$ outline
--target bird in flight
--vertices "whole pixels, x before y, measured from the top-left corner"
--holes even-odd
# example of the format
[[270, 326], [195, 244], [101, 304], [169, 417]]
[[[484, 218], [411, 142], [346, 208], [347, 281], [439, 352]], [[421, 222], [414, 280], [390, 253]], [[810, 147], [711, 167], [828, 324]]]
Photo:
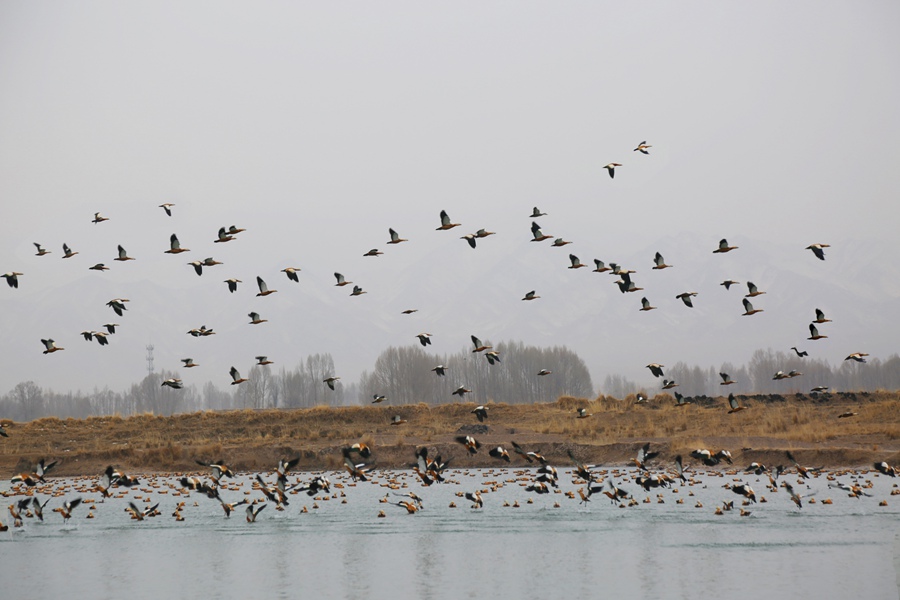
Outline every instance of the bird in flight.
[[289, 268], [282, 269], [281, 272], [284, 272], [289, 280], [299, 283], [299, 279], [297, 273], [301, 270], [300, 268], [288, 267]]
[[389, 244], [397, 244], [408, 241], [407, 239], [401, 238], [397, 232], [391, 228], [389, 228], [390, 241], [386, 242]]
[[189, 251], [189, 249], [181, 247], [180, 242], [176, 234], [173, 233], [170, 237], [170, 249], [165, 251], [165, 253], [176, 254]]
[[828, 244], [813, 244], [805, 248], [811, 250], [815, 256], [819, 259], [823, 261], [825, 260], [825, 254], [824, 249], [831, 246]]
[[603, 168], [607, 169], [610, 178], [614, 178], [615, 174], [615, 167], [619, 167], [623, 166], [619, 163], [617, 163], [613, 162], [606, 165]]
[[435, 229], [438, 230], [448, 230], [454, 227], [460, 226], [460, 223], [452, 223], [449, 216], [445, 210], [441, 210], [440, 214], [441, 226]]
[[712, 252], [715, 253], [726, 253], [738, 248], [737, 246], [729, 246], [727, 241], [728, 240], [724, 238], [720, 240], [719, 245], [717, 249]]

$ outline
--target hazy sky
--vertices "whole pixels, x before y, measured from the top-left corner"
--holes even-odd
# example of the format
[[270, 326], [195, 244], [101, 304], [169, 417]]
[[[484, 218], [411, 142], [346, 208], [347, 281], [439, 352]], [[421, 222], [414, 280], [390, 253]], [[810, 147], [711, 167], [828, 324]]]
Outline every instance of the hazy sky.
[[[564, 289], [539, 275], [551, 259], [565, 281], [568, 249], [585, 261], [640, 255], [639, 274], [649, 284], [652, 249], [662, 244], [674, 279], [687, 260], [664, 248], [694, 247], [705, 264], [721, 236], [740, 246], [796, 249], [782, 259], [745, 254], [734, 262], [736, 279], [794, 262], [839, 280], [864, 263], [881, 302], [900, 300], [897, 280], [880, 281], [869, 256], [850, 255], [873, 247], [886, 254], [900, 222], [900, 150], [895, 142], [900, 124], [900, 6], [895, 2], [565, 2], [341, 2], [6, 2], [0, 3], [0, 193], [3, 203], [0, 272], [23, 271], [19, 290], [0, 285], [3, 392], [25, 378], [56, 390], [121, 387], [144, 376], [144, 345], [157, 346], [157, 369], [177, 369], [180, 356], [209, 364], [188, 383], [227, 385], [230, 364], [249, 371], [254, 354], [269, 354], [285, 368], [313, 352], [331, 352], [343, 377], [352, 381], [388, 345], [409, 344], [420, 330], [435, 333], [435, 352], [457, 352], [470, 335], [569, 345], [586, 359], [595, 379], [620, 371], [637, 378], [648, 361], [680, 359], [673, 348], [646, 351], [654, 332], [612, 327], [595, 318], [595, 343], [627, 350], [598, 357], [584, 335], [585, 319], [564, 324], [549, 315], [554, 292], [590, 299], [601, 275]], [[658, 326], [690, 318], [678, 342], [686, 360], [709, 364], [747, 359], [692, 346], [692, 331], [710, 324], [682, 311]], [[874, 325], [825, 356], [837, 361], [864, 341], [895, 352], [897, 330]], [[575, 242], [561, 250], [529, 242], [532, 206], [550, 214], [539, 221], [546, 231]], [[110, 322], [123, 324], [107, 349], [82, 341], [77, 332]], [[333, 271], [340, 271], [369, 291], [359, 299], [334, 286]], [[213, 244], [217, 228], [234, 223], [249, 230], [233, 243]], [[227, 263], [197, 277], [185, 263], [208, 255]], [[781, 327], [756, 325], [746, 353], [763, 346]], [[458, 237], [482, 227], [498, 232], [473, 251]], [[624, 299], [605, 278], [594, 313]], [[193, 251], [174, 257], [163, 254], [171, 232]], [[820, 266], [804, 246], [830, 242], [829, 260]], [[103, 304], [115, 296], [133, 300], [121, 319]], [[222, 334], [198, 341], [183, 332], [204, 323]], [[53, 337], [67, 351], [42, 357], [42, 337]], [[441, 208], [463, 227], [436, 233]], [[280, 293], [255, 299], [256, 274]], [[245, 281], [238, 294], [229, 295], [222, 280], [233, 275]], [[387, 227], [393, 227], [411, 242], [387, 247]], [[301, 267], [301, 284], [288, 282], [280, 268]], [[521, 303], [518, 298], [533, 288], [549, 302]], [[257, 328], [245, 324], [252, 309], [271, 322]], [[137, 261], [114, 263], [120, 242]], [[555, 331], [527, 333], [536, 320], [554, 324]], [[613, 161], [623, 164], [612, 181], [602, 166]], [[40, 242], [54, 254], [37, 258], [31, 242]], [[642, 139], [653, 145], [647, 157], [632, 150]], [[61, 261], [63, 241], [81, 254]], [[113, 269], [101, 275], [86, 268], [103, 261]], [[678, 309], [667, 291], [659, 312]], [[771, 316], [780, 298], [770, 290], [766, 308]], [[111, 218], [98, 226], [89, 221], [97, 210]], [[397, 315], [403, 308], [420, 308], [411, 321]], [[371, 247], [386, 252], [376, 259], [360, 256]], [[697, 281], [672, 282], [673, 289], [689, 290]], [[791, 341], [805, 338], [803, 316]], [[171, 219], [156, 206], [175, 202]], [[454, 322], [435, 322], [438, 314], [453, 315]]]

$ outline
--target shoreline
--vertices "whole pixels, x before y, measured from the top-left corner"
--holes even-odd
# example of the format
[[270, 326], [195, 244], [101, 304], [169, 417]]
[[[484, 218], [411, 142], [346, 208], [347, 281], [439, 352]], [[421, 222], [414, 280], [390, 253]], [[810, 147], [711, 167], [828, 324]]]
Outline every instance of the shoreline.
[[[728, 415], [726, 398], [696, 398], [691, 405], [678, 408], [666, 393], [638, 405], [632, 396], [621, 400], [603, 396], [594, 400], [565, 397], [550, 403], [520, 405], [488, 404], [488, 420], [478, 423], [472, 402], [432, 405], [334, 407], [196, 412], [165, 417], [150, 414], [72, 419], [45, 418], [6, 427], [9, 437], [0, 439], [0, 478], [31, 468], [41, 458], [60, 461], [51, 476], [97, 476], [108, 465], [143, 473], [181, 473], [201, 471], [195, 460], [227, 462], [235, 471], [269, 471], [283, 458], [300, 457], [296, 470], [341, 470], [341, 448], [361, 441], [372, 447], [375, 468], [412, 468], [417, 447], [427, 446], [431, 454], [450, 458], [452, 468], [528, 467], [528, 462], [512, 453], [511, 442], [544, 454], [551, 465], [570, 466], [569, 450], [582, 461], [610, 467], [630, 464], [638, 448], [648, 441], [661, 453], [656, 464], [669, 464], [677, 453], [687, 457], [695, 448], [728, 449], [735, 463], [716, 468], [739, 469], [753, 462], [769, 465], [788, 464], [785, 452], [790, 449], [803, 464], [836, 468], [870, 468], [875, 461], [899, 462], [900, 456], [900, 392], [872, 392], [824, 397], [759, 395], [738, 397], [747, 410]], [[471, 434], [483, 444], [478, 453], [470, 456], [454, 437]], [[488, 457], [487, 450], [497, 444], [510, 450], [511, 464]], [[395, 414], [408, 422], [401, 425], [390, 425]], [[576, 418], [578, 408], [585, 408], [590, 417]]]

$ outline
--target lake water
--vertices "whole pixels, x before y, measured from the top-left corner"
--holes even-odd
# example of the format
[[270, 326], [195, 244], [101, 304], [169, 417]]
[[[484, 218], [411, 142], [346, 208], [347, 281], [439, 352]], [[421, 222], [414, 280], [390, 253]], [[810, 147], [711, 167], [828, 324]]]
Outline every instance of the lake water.
[[[449, 471], [450, 483], [422, 486], [409, 471], [377, 472], [373, 482], [352, 484], [342, 474], [328, 473], [334, 498], [316, 501], [304, 494], [289, 496], [290, 505], [279, 513], [271, 501], [255, 523], [247, 523], [243, 506], [227, 520], [218, 502], [195, 492], [179, 496], [176, 478], [159, 476], [101, 504], [99, 494], [85, 491], [91, 482], [53, 479], [49, 483], [63, 494], [49, 500], [42, 523], [30, 517], [22, 528], [14, 528], [4, 506], [1, 519], [11, 530], [0, 534], [0, 571], [4, 599], [91, 598], [96, 600], [130, 598], [487, 598], [545, 599], [552, 598], [841, 598], [896, 599], [900, 594], [900, 496], [890, 496], [895, 480], [871, 472], [859, 478], [871, 480], [870, 497], [850, 498], [845, 491], [830, 488], [824, 475], [798, 486], [797, 475], [784, 476], [805, 496], [813, 495], [818, 502], [796, 509], [785, 490], [766, 490], [767, 477], [695, 475], [696, 484], [646, 492], [624, 477], [615, 480], [641, 503], [621, 509], [597, 493], [587, 505], [561, 494], [536, 495], [523, 490], [528, 474], [510, 469]], [[413, 491], [424, 499], [425, 509], [411, 516], [401, 507], [381, 502], [389, 478], [406, 487], [390, 494]], [[721, 486], [736, 479], [748, 483], [768, 502], [750, 505], [751, 516], [739, 516], [742, 498]], [[240, 475], [220, 493], [227, 502], [262, 497], [249, 475]], [[139, 522], [131, 520], [124, 507], [135, 497], [142, 508], [158, 501], [163, 515]], [[77, 507], [68, 525], [51, 509], [78, 495], [97, 503]], [[484, 495], [484, 509], [473, 510], [459, 492], [489, 489], [492, 481], [503, 486]], [[569, 472], [559, 471], [562, 492], [578, 490]], [[734, 499], [735, 510], [715, 516], [714, 508]], [[170, 516], [178, 501], [185, 501], [182, 523]], [[309, 481], [310, 473], [295, 473], [289, 479]], [[850, 483], [851, 475], [840, 475], [837, 480]], [[6, 505], [22, 496], [8, 496]], [[11, 491], [7, 481], [0, 492]]]

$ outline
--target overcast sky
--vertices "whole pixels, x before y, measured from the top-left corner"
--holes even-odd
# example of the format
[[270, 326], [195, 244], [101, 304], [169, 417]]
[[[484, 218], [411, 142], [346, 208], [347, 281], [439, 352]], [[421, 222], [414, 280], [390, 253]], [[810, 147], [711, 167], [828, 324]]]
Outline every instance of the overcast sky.
[[[457, 352], [474, 332], [496, 339], [522, 339], [520, 324], [541, 318], [539, 304], [518, 301], [543, 281], [521, 263], [549, 256], [564, 269], [569, 248], [587, 262], [598, 256], [612, 261], [669, 240], [695, 246], [705, 262], [721, 236], [738, 245], [797, 249], [785, 258], [840, 278], [871, 257], [849, 256], [849, 248], [889, 249], [900, 222], [900, 131], [900, 6], [895, 2], [452, 2], [7, 2], [0, 3], [0, 195], [3, 203], [0, 272], [23, 271], [19, 290], [0, 287], [2, 340], [2, 393], [25, 378], [58, 391], [123, 386], [144, 376], [143, 347], [151, 341], [158, 347], [157, 368], [177, 369], [180, 356], [202, 360], [205, 349], [183, 332], [202, 323], [233, 335], [220, 337], [216, 363], [190, 383], [228, 385], [227, 368], [236, 361], [248, 370], [256, 353], [275, 354], [279, 366], [291, 367], [308, 353], [330, 351], [344, 378], [352, 381], [388, 345], [414, 343], [418, 331], [446, 331], [436, 352]], [[636, 350], [604, 365], [592, 360], [590, 347], [571, 347], [587, 359], [595, 379], [620, 370], [633, 376], [657, 356]], [[505, 289], [465, 290], [465, 277], [486, 263], [511, 265]], [[549, 215], [539, 221], [548, 232], [574, 242], [562, 250], [529, 243], [530, 211], [535, 204]], [[115, 320], [123, 325], [109, 349], [86, 344], [77, 333]], [[875, 325], [857, 338], [889, 350], [897, 332]], [[481, 321], [486, 303], [496, 309], [500, 298], [512, 298], [501, 325], [489, 328]], [[343, 272], [370, 292], [359, 299], [334, 286], [333, 271]], [[208, 255], [227, 263], [198, 279], [186, 263]], [[217, 228], [232, 223], [248, 229], [235, 243], [213, 244]], [[482, 227], [498, 232], [473, 251], [458, 237]], [[426, 261], [455, 279], [415, 285]], [[685, 355], [706, 364], [745, 359], [694, 349]], [[114, 296], [131, 298], [130, 312], [118, 319], [103, 304]], [[816, 241], [833, 244], [823, 266], [802, 248]], [[246, 325], [246, 312], [273, 313], [268, 331]], [[176, 257], [164, 255], [171, 232], [193, 251]], [[254, 275], [262, 275], [279, 294], [255, 299]], [[243, 299], [228, 294], [222, 280], [233, 275], [244, 280]], [[568, 344], [566, 329], [523, 342]], [[43, 337], [54, 337], [67, 352], [41, 356]], [[441, 208], [463, 226], [436, 233]], [[874, 292], [900, 299], [897, 281], [882, 281]], [[310, 338], [313, 321], [334, 331], [336, 339]], [[301, 284], [289, 283], [279, 269], [301, 267]], [[363, 348], [350, 328], [374, 324]], [[137, 260], [122, 264], [112, 262], [119, 243]], [[630, 332], [616, 329], [618, 337], [602, 343], [626, 348]], [[388, 226], [411, 242], [387, 247]], [[455, 314], [454, 324], [429, 321], [429, 313]], [[403, 321], [397, 312], [419, 307], [418, 321]], [[836, 345], [830, 360], [862, 348]], [[653, 146], [646, 157], [632, 150], [643, 139]], [[36, 258], [33, 242], [41, 242], [53, 254]], [[97, 261], [112, 267], [104, 275], [86, 269]], [[63, 241], [80, 254], [61, 261]], [[111, 218], [101, 225], [89, 222], [97, 210]], [[742, 258], [763, 274], [766, 267], [747, 254]], [[360, 256], [371, 247], [386, 252], [376, 259]], [[409, 295], [398, 298], [393, 284], [403, 281]], [[767, 297], [769, 314], [779, 301], [775, 289]], [[611, 180], [602, 166], [622, 162]], [[176, 203], [171, 219], [156, 206]], [[689, 349], [694, 336], [687, 332], [678, 343]], [[610, 280], [602, 288], [621, 301]], [[564, 293], [590, 295], [587, 285]], [[649, 279], [648, 256], [639, 267]]]

